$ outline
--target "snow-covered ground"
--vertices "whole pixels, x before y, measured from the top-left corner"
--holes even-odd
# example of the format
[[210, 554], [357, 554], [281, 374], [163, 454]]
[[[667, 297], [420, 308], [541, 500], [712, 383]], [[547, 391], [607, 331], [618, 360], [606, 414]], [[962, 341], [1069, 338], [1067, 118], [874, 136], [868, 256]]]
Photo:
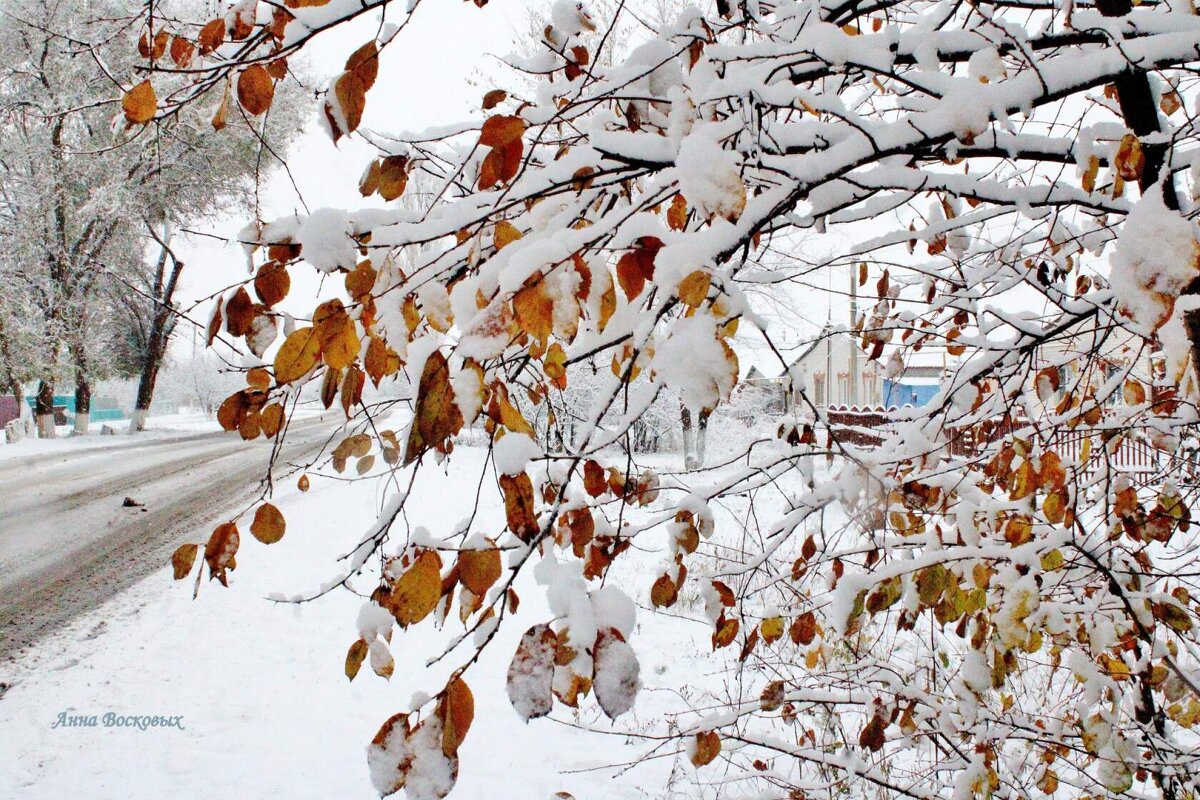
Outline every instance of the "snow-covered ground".
[[[357, 637], [355, 621], [362, 599], [343, 590], [303, 606], [275, 604], [267, 596], [307, 592], [336, 574], [336, 558], [349, 551], [376, 516], [383, 480], [348, 483], [317, 479], [307, 494], [289, 487], [275, 499], [289, 522], [283, 541], [268, 547], [244, 535], [230, 589], [206, 581], [193, 602], [190, 581], [174, 583], [168, 566], [53, 635], [17, 661], [0, 667], [0, 679], [9, 685], [0, 698], [0, 797], [27, 798], [267, 798], [375, 798], [366, 765], [365, 748], [384, 719], [409, 707], [414, 693], [439, 691], [456, 659], [427, 671], [418, 667], [462, 627], [451, 613], [447, 631], [436, 631], [429, 620], [393, 638], [397, 672], [387, 682], [365, 667], [351, 684], [342, 673], [346, 649]], [[673, 779], [695, 768], [671, 747], [646, 760], [641, 757], [655, 743], [577, 730], [577, 723], [611, 731], [637, 730], [660, 724], [664, 712], [698, 690], [729, 653], [711, 654], [710, 628], [653, 614], [645, 608], [658, 554], [635, 583], [621, 585], [641, 606], [632, 644], [640, 657], [644, 687], [633, 710], [612, 725], [589, 699], [578, 713], [557, 705], [552, 717], [523, 724], [509, 704], [504, 685], [506, 666], [524, 629], [550, 619], [541, 590], [530, 579], [518, 584], [521, 607], [467, 678], [475, 694], [476, 720], [460, 751], [462, 771], [452, 797], [524, 800], [568, 792], [578, 798], [704, 797], [693, 786], [672, 794]], [[485, 450], [460, 446], [437, 479], [426, 469], [419, 503], [410, 504], [409, 523], [445, 533], [468, 514]], [[104, 714], [181, 717], [181, 728], [104, 727]], [[479, 529], [496, 530], [504, 512], [492, 480], [484, 481]], [[95, 727], [54, 727], [61, 715], [99, 718]], [[620, 764], [644, 762], [628, 772]]]
[[[57, 426], [57, 438], [51, 439], [28, 437], [18, 442], [6, 444], [0, 435], [0, 461], [36, 455], [64, 454], [68, 455], [87, 450], [119, 448], [123, 446], [133, 446], [150, 441], [169, 440], [218, 430], [215, 418], [198, 411], [149, 417], [147, 430], [133, 436], [127, 435], [129, 420], [95, 423], [87, 435], [73, 436], [71, 426]], [[104, 435], [101, 430], [106, 426], [117, 429], [116, 435]]]

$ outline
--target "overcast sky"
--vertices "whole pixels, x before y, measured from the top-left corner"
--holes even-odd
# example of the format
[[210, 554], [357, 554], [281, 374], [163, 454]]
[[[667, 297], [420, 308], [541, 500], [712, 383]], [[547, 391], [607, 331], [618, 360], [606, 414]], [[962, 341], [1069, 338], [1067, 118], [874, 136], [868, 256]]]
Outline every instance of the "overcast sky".
[[[388, 133], [411, 131], [466, 119], [477, 113], [483, 94], [491, 87], [484, 75], [498, 73], [496, 56], [510, 53], [526, 9], [511, 3], [493, 3], [481, 9], [469, 1], [422, 3], [409, 26], [383, 51], [378, 81], [368, 95], [362, 128]], [[317, 122], [321, 103], [310, 99], [305, 115], [306, 129], [292, 145], [287, 160], [296, 188], [281, 170], [274, 171], [262, 194], [264, 219], [272, 219], [303, 209], [300, 197], [310, 210], [328, 206], [352, 209], [382, 203], [378, 198], [363, 199], [358, 191], [358, 178], [376, 151], [359, 137], [344, 137], [336, 147]], [[186, 264], [179, 300], [184, 307], [246, 276], [246, 260], [241, 247], [205, 237], [189, 237], [179, 248]], [[377, 33], [379, 16], [375, 14], [316, 37], [306, 50], [302, 66], [320, 86], [342, 70], [347, 56]], [[291, 310], [311, 309], [317, 279], [308, 270], [294, 269]], [[240, 213], [193, 227], [230, 239], [250, 220]], [[212, 305], [206, 302], [191, 315], [204, 322]], [[397, 4], [387, 21], [401, 22], [401, 6]], [[176, 344], [191, 349], [191, 337], [185, 333]]]

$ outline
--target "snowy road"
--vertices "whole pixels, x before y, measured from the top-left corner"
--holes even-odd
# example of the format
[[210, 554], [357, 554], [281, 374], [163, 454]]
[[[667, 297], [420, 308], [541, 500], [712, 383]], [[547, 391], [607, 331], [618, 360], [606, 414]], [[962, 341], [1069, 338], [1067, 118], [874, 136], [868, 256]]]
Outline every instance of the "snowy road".
[[[0, 661], [10, 659], [42, 635], [99, 604], [164, 564], [179, 542], [201, 540], [202, 528], [217, 515], [250, 501], [271, 451], [264, 439], [247, 444], [231, 433], [215, 432], [162, 440], [116, 442], [107, 447], [11, 459], [0, 462]], [[330, 423], [315, 419], [293, 425], [282, 453], [284, 462], [311, 453], [328, 436]], [[127, 495], [143, 507], [123, 507]]]

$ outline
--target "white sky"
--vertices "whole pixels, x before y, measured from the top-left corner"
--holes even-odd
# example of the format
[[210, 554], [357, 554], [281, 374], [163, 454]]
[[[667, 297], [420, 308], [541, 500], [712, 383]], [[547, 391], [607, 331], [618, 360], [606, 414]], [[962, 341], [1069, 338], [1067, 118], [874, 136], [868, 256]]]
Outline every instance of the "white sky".
[[[460, 121], [478, 113], [482, 96], [491, 87], [483, 76], [498, 72], [495, 56], [511, 52], [526, 8], [508, 3], [492, 3], [481, 9], [468, 0], [421, 3], [410, 25], [383, 51], [377, 84], [369, 91], [361, 128], [390, 134]], [[305, 115], [306, 129], [294, 142], [287, 157], [292, 176], [310, 210], [329, 206], [350, 209], [383, 204], [379, 198], [364, 199], [356, 188], [364, 167], [378, 152], [359, 137], [344, 137], [336, 147], [316, 121], [322, 104], [310, 97]], [[186, 264], [178, 297], [179, 306], [187, 308], [197, 300], [246, 277], [246, 261], [242, 247], [210, 238], [193, 236], [182, 241], [178, 249]], [[306, 48], [302, 67], [319, 87], [342, 70], [347, 56], [377, 33], [379, 14], [373, 14], [318, 36]], [[303, 208], [295, 188], [282, 170], [274, 170], [262, 193], [263, 218], [269, 220]], [[318, 283], [313, 270], [292, 269], [292, 294], [282, 307], [293, 312], [310, 310]], [[194, 224], [193, 228], [231, 239], [250, 220], [238, 213], [214, 222]], [[190, 315], [203, 323], [208, 317], [212, 302], [205, 302]], [[191, 349], [193, 337], [181, 328], [175, 347]], [[403, 18], [399, 6], [388, 14], [387, 20], [398, 22]]]

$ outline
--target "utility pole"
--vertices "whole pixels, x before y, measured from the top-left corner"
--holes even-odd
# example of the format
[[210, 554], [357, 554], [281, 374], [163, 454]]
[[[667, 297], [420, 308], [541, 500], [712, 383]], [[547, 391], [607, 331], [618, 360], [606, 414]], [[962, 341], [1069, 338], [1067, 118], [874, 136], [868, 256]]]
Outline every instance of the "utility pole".
[[856, 340], [855, 331], [857, 320], [857, 282], [855, 272], [852, 268], [850, 272], [849, 336], [849, 366], [848, 393], [849, 406], [853, 407], [858, 405], [858, 387], [859, 381], [858, 358], [858, 344]]

